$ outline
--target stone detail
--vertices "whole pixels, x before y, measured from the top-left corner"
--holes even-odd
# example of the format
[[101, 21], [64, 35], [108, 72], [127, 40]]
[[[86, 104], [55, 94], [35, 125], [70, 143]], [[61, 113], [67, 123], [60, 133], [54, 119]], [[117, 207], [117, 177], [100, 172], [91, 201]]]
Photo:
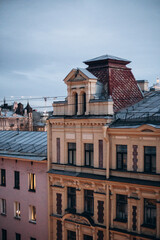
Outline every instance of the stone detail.
[[138, 148], [138, 145], [133, 145], [133, 170], [136, 172], [138, 168], [137, 164], [138, 160], [137, 155], [138, 157], [138, 150], [137, 152]]
[[81, 224], [90, 225], [89, 221], [85, 218], [84, 217], [72, 214], [71, 214], [64, 219], [66, 220], [73, 221], [75, 223]]

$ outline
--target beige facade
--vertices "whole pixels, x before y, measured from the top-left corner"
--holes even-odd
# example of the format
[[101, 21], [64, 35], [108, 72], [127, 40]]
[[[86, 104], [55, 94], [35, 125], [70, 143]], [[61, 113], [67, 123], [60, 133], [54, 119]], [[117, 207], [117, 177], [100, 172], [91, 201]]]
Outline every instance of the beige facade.
[[[133, 240], [156, 239], [160, 239], [160, 158], [160, 129], [147, 125], [132, 128], [108, 127], [113, 119], [113, 103], [110, 98], [103, 100], [97, 97], [97, 79], [92, 75], [80, 70], [73, 69], [64, 80], [67, 86], [68, 96], [65, 102], [58, 102], [53, 104], [54, 110], [54, 115], [48, 121], [48, 178], [49, 200], [49, 239], [68, 240], [76, 239], [81, 240], [99, 240], [112, 239], [110, 240], [128, 239]], [[154, 157], [154, 166], [152, 166], [151, 172], [146, 171], [145, 160], [147, 155], [145, 151], [154, 151], [153, 155], [150, 153], [149, 157]], [[121, 151], [117, 149], [124, 147]]]

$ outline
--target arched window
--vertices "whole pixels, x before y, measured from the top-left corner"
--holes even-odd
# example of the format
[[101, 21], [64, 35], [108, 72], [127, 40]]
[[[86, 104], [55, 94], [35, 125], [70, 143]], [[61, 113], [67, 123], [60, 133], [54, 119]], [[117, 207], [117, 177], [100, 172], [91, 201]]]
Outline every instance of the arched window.
[[77, 115], [78, 109], [78, 95], [79, 94], [75, 93], [75, 115]]
[[82, 95], [82, 114], [85, 114], [86, 110], [86, 95], [85, 91]]

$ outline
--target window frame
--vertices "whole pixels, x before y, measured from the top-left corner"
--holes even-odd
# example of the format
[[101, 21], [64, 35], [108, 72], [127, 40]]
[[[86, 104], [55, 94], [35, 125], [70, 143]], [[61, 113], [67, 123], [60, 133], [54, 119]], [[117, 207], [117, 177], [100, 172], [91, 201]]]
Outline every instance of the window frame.
[[84, 210], [87, 214], [92, 215], [94, 215], [94, 191], [92, 190], [88, 190], [84, 189]]
[[17, 219], [21, 219], [21, 215], [20, 202], [15, 201], [14, 204], [14, 217]]
[[1, 186], [4, 186], [5, 188], [6, 184], [6, 169], [1, 169]]
[[68, 142], [68, 164], [71, 165], [76, 165], [76, 143], [70, 142]]
[[15, 233], [16, 237], [16, 240], [21, 240], [21, 234], [19, 233]]
[[[94, 144], [92, 143], [84, 143], [84, 155], [85, 163], [85, 167], [94, 167]], [[87, 149], [88, 148], [90, 149]]]
[[20, 189], [20, 172], [18, 171], [14, 171], [14, 189]]
[[[144, 146], [144, 172], [147, 173], [156, 173], [156, 146]], [[146, 168], [147, 164], [146, 165], [147, 159], [148, 157], [149, 159], [149, 169]], [[153, 162], [155, 158], [155, 170], [153, 170], [153, 164], [154, 166]], [[147, 151], [147, 147], [150, 153], [146, 153], [145, 151]], [[155, 149], [155, 153], [152, 153], [152, 150]]]
[[[128, 198], [127, 200], [128, 196], [126, 195], [120, 194], [116, 194], [116, 220], [122, 222], [127, 222], [128, 216]], [[123, 199], [122, 200], [122, 195], [125, 198]]]
[[36, 223], [37, 218], [36, 217], [36, 207], [32, 205], [30, 205], [29, 208], [29, 222], [34, 223]]
[[32, 192], [36, 192], [36, 174], [34, 173], [29, 173], [28, 177], [29, 175], [29, 187], [28, 191]]
[[1, 199], [1, 215], [6, 215], [7, 211], [6, 210], [6, 199]]
[[[127, 171], [127, 145], [117, 144], [116, 147], [116, 160], [117, 170], [120, 170]], [[118, 150], [119, 147], [123, 148], [120, 150]], [[125, 147], [126, 147], [126, 150], [122, 149]], [[125, 157], [126, 159], [126, 165], [125, 162]], [[120, 160], [119, 158], [120, 155]]]
[[[67, 187], [67, 205], [68, 209], [75, 210], [76, 212], [76, 188], [71, 187]], [[74, 192], [71, 191], [74, 189]]]
[[2, 240], [7, 240], [7, 230], [6, 229], [2, 229], [1, 234], [2, 232]]
[[[144, 225], [152, 228], [156, 228], [156, 224], [157, 218], [156, 216], [157, 212], [156, 199], [150, 199], [144, 198]], [[149, 202], [154, 201], [155, 203], [154, 207], [153, 205], [148, 205], [147, 207], [147, 201]], [[150, 220], [148, 222], [148, 218], [147, 213], [149, 209]], [[155, 220], [153, 219], [154, 217], [155, 214]]]

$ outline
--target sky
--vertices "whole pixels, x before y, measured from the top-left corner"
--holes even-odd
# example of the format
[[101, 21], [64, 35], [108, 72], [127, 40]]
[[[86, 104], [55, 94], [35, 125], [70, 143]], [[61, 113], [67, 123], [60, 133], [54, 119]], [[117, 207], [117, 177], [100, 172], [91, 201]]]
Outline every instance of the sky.
[[150, 86], [156, 82], [156, 78], [160, 76], [160, 0], [44, 0], [0, 0], [0, 100], [12, 96], [62, 96], [66, 95], [66, 86], [63, 81], [65, 77], [73, 68], [80, 67], [86, 67], [83, 61], [106, 54], [108, 54], [130, 60], [132, 64], [129, 64], [136, 79], [143, 79], [148, 80]]

